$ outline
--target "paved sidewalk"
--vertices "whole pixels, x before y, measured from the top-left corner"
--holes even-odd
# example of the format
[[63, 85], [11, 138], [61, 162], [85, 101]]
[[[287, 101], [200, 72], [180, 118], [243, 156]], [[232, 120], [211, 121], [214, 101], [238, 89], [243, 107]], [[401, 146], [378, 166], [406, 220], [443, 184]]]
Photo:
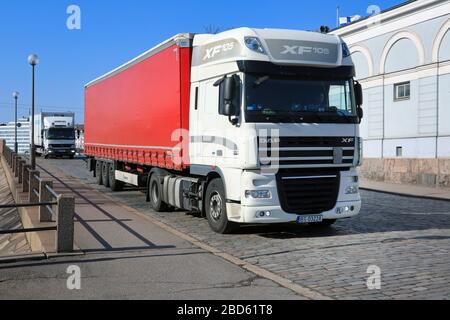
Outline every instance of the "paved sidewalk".
[[[31, 251], [26, 238], [24, 234], [14, 234], [12, 235], [0, 235], [0, 262], [2, 257], [18, 254], [25, 254]], [[17, 209], [0, 209], [0, 230], [20, 229], [23, 227]], [[1, 163], [0, 164], [0, 204], [5, 205], [14, 204], [14, 200], [11, 193], [10, 188]]]
[[434, 188], [430, 187], [420, 186], [405, 184], [396, 184], [383, 182], [373, 181], [362, 178], [360, 180], [360, 187], [367, 190], [383, 192], [401, 195], [437, 199], [450, 200], [450, 188]]

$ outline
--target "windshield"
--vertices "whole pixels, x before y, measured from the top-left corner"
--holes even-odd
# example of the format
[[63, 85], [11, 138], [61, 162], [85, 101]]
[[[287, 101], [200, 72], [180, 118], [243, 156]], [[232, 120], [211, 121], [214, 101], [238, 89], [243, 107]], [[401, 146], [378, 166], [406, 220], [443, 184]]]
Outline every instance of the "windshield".
[[75, 130], [72, 128], [52, 128], [47, 131], [47, 139], [52, 140], [75, 140]]
[[351, 79], [345, 80], [314, 80], [285, 77], [246, 75], [246, 122], [287, 122], [340, 123], [356, 123], [357, 119], [353, 94], [353, 83]]

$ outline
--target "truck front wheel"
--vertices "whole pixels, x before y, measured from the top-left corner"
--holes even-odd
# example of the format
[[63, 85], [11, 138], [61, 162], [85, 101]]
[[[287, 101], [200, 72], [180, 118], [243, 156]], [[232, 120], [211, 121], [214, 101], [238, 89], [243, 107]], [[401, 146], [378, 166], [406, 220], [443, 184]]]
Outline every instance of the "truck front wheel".
[[206, 215], [210, 226], [212, 230], [220, 234], [227, 234], [232, 232], [236, 230], [238, 225], [228, 220], [226, 205], [226, 201], [224, 184], [220, 178], [212, 179], [207, 188], [205, 200], [206, 201], [205, 205]]
[[156, 211], [157, 212], [166, 212], [168, 211], [168, 207], [166, 203], [164, 203], [162, 199], [163, 191], [162, 185], [158, 176], [159, 175], [155, 173], [151, 175], [151, 177], [149, 185], [149, 191], [148, 189], [149, 194], [150, 202], [152, 209]]

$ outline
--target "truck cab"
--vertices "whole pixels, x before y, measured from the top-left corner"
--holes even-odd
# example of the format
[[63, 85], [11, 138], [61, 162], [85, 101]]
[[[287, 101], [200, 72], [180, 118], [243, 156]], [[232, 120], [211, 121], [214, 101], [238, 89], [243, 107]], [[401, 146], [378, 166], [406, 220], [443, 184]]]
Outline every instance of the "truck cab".
[[74, 158], [76, 154], [74, 120], [74, 113], [42, 113], [36, 117], [36, 124], [35, 143], [37, 148], [37, 152], [46, 158], [53, 157], [63, 157]]
[[241, 28], [214, 35], [196, 35], [193, 40], [193, 49], [191, 83], [190, 136], [190, 171], [192, 175], [210, 175], [214, 173], [221, 179], [225, 192], [205, 201], [209, 207], [220, 207], [219, 201], [226, 203], [227, 222], [216, 212], [215, 217], [209, 218], [211, 226], [220, 233], [228, 223], [282, 223], [295, 222], [302, 223], [315, 222], [329, 225], [342, 218], [349, 218], [358, 214], [361, 208], [361, 198], [359, 193], [357, 167], [361, 164], [362, 154], [359, 127], [362, 116], [362, 97], [360, 85], [353, 80], [355, 73], [354, 66], [347, 46], [339, 37], [311, 32], [289, 30]]

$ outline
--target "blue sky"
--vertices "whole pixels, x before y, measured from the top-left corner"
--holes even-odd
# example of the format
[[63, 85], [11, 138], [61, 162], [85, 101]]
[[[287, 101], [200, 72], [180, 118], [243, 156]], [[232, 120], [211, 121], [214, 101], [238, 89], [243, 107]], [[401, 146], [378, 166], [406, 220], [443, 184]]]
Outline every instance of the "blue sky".
[[[17, 90], [21, 92], [19, 111], [19, 115], [28, 115], [31, 98], [31, 68], [27, 63], [27, 56], [31, 53], [37, 53], [41, 59], [37, 71], [37, 111], [76, 111], [78, 124], [83, 122], [84, 84], [125, 62], [175, 34], [182, 32], [202, 33], [208, 25], [228, 28], [245, 26], [286, 28], [310, 30], [316, 29], [321, 25], [336, 26], [336, 6], [340, 6], [342, 16], [358, 14], [364, 16], [369, 5], [377, 5], [383, 10], [403, 1], [389, 0], [370, 1], [356, 0], [323, 0], [319, 1], [267, 0], [231, 0], [223, 1], [183, 0], [129, 0], [125, 1], [115, 0], [42, 0], [38, 1], [24, 0], [1, 0], [0, 5], [0, 122], [13, 121], [13, 106], [12, 91]], [[66, 12], [68, 5], [78, 5], [81, 9], [81, 30], [67, 30], [66, 21], [69, 16]]]

